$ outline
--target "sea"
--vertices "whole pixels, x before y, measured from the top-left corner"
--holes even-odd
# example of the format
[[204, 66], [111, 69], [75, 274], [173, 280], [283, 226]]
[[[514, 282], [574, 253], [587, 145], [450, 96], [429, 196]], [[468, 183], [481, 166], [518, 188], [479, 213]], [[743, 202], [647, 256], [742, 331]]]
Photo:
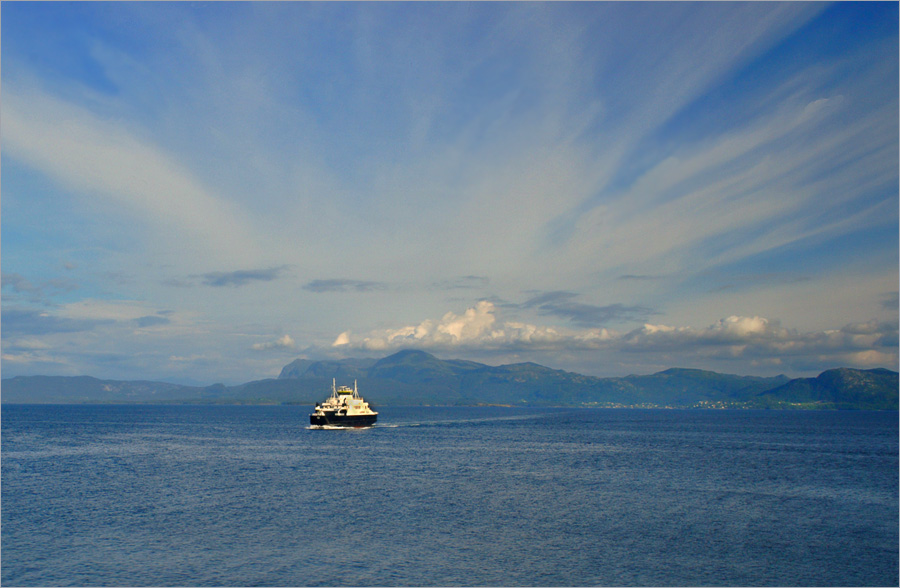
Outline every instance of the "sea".
[[307, 406], [2, 405], [1, 584], [15, 586], [898, 586], [898, 412], [602, 409], [536, 409], [495, 407], [382, 407], [375, 427], [356, 430], [310, 430]]

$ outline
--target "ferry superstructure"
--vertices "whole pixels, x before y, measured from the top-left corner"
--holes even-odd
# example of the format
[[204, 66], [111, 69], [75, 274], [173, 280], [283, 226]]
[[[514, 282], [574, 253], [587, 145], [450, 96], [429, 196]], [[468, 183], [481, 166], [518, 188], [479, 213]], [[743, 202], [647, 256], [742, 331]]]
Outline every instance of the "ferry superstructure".
[[359, 395], [356, 380], [352, 389], [346, 386], [336, 387], [336, 383], [333, 378], [332, 392], [329, 398], [322, 403], [317, 403], [314, 412], [310, 414], [310, 424], [315, 427], [326, 428], [334, 427], [339, 428], [350, 428], [369, 427], [376, 423], [378, 413], [372, 410], [368, 403]]

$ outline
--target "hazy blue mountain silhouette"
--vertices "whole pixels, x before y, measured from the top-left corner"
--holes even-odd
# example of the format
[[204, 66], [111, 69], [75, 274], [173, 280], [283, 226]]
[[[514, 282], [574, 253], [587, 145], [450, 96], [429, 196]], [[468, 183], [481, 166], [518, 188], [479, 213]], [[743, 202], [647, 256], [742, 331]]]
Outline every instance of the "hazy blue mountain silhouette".
[[898, 373], [886, 369], [862, 370], [843, 368], [825, 371], [816, 378], [761, 377], [732, 375], [697, 369], [674, 368], [648, 375], [602, 378], [549, 368], [531, 362], [496, 366], [463, 360], [443, 360], [421, 350], [403, 350], [381, 359], [295, 360], [284, 367], [278, 378], [254, 381], [234, 386], [215, 384], [206, 387], [186, 386], [162, 382], [101, 380], [89, 377], [23, 376], [2, 380], [2, 402], [6, 403], [279, 403], [310, 404], [323, 399], [330, 391], [332, 379], [349, 386], [356, 379], [361, 392], [373, 405], [454, 405], [499, 404], [515, 406], [738, 406], [768, 408], [898, 409]]

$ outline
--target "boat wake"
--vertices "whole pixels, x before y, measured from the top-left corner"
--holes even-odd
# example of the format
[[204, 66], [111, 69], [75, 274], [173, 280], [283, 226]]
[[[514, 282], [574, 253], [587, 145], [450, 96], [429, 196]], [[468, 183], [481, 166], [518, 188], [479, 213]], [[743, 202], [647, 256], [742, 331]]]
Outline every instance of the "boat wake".
[[389, 429], [420, 427], [449, 427], [463, 425], [507, 421], [515, 421], [535, 419], [546, 416], [546, 412], [532, 414], [508, 416], [497, 416], [438, 420], [383, 423], [377, 423], [365, 426], [339, 425], [330, 424], [324, 425], [309, 425], [306, 430], [354, 430]]
[[530, 420], [545, 417], [547, 413], [537, 413], [533, 414], [508, 416], [477, 417], [471, 418], [464, 418], [440, 420], [403, 422], [395, 423], [379, 423], [373, 426], [380, 429], [387, 428], [430, 427], [439, 427], [496, 422]]

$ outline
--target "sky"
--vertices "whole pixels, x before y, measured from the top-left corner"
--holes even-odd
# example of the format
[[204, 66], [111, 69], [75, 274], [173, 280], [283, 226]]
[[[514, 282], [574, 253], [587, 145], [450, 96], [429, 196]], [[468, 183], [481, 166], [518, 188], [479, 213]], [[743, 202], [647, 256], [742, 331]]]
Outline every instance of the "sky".
[[2, 375], [87, 375], [110, 379], [232, 384], [273, 377], [295, 358], [383, 357], [403, 348], [497, 365], [527, 361], [597, 376], [655, 373], [674, 366], [738, 374], [807, 377], [833, 367], [898, 369], [898, 3], [591, 3], [4, 2], [0, 8], [0, 105], [2, 312]]

